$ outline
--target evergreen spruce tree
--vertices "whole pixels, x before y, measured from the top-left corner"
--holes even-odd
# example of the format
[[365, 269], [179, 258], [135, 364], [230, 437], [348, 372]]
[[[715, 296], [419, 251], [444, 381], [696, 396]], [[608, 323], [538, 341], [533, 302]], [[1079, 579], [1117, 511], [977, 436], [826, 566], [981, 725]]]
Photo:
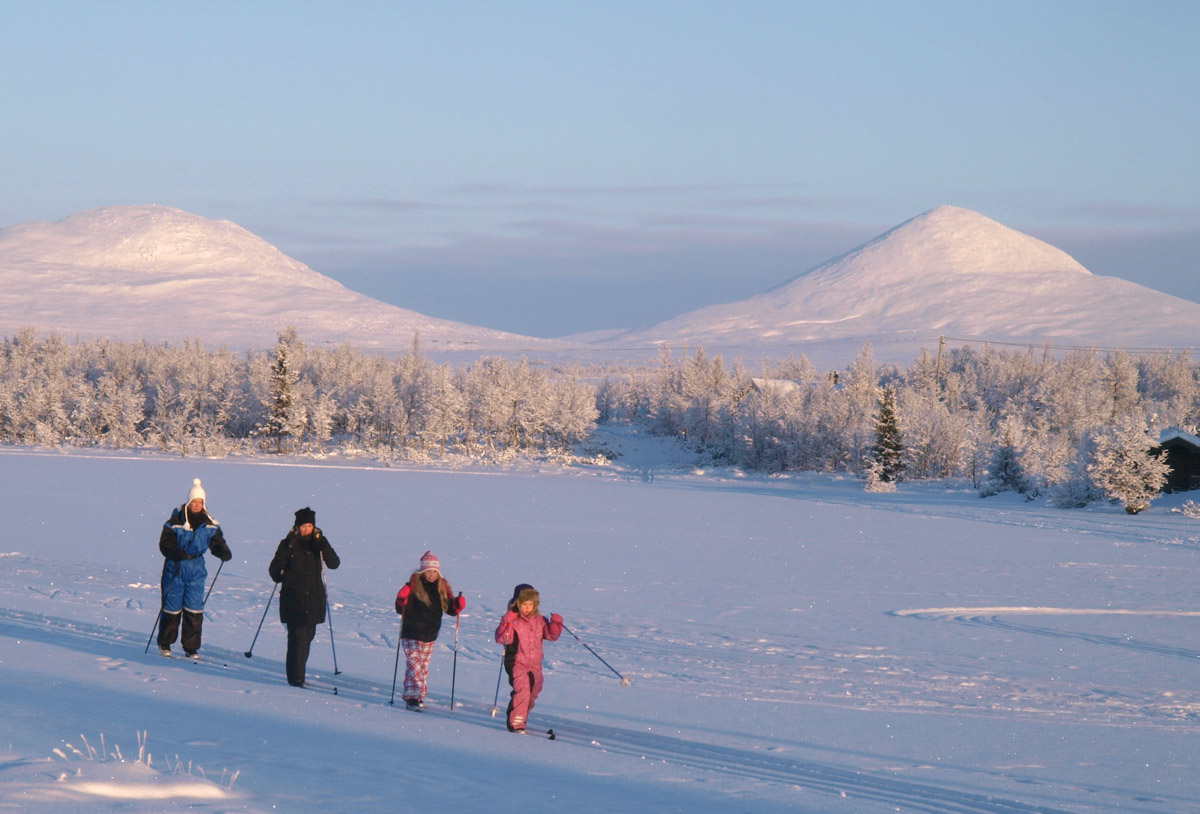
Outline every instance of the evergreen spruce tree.
[[875, 422], [875, 440], [871, 450], [869, 469], [872, 478], [884, 483], [894, 483], [900, 479], [904, 468], [904, 449], [899, 428], [896, 409], [896, 394], [894, 386], [888, 385], [883, 389]]
[[268, 413], [263, 432], [267, 440], [274, 440], [276, 452], [283, 453], [285, 439], [291, 436], [295, 424], [294, 407], [296, 385], [299, 381], [299, 375], [292, 364], [293, 345], [301, 341], [294, 327], [289, 329], [279, 335], [275, 351], [275, 359], [271, 367], [270, 387]]
[[1005, 491], [1011, 491], [1026, 495], [1030, 500], [1037, 495], [1037, 489], [1021, 462], [1021, 455], [1017, 442], [1017, 432], [1013, 425], [1013, 420], [1005, 420], [1000, 444], [994, 448], [987, 466], [985, 476], [979, 490], [982, 497], [990, 497]]

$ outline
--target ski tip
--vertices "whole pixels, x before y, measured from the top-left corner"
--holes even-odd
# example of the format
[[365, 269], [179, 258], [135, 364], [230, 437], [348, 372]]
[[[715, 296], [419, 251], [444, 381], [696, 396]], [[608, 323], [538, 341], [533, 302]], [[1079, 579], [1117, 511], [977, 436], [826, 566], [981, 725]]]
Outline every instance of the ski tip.
[[555, 740], [556, 736], [553, 729], [547, 729], [547, 735], [549, 740]]

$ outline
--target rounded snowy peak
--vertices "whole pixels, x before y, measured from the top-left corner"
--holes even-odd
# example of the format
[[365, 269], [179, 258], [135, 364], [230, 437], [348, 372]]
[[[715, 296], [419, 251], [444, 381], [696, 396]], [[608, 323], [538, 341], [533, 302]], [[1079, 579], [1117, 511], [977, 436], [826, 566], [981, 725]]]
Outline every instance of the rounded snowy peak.
[[307, 341], [333, 345], [349, 342], [360, 347], [405, 351], [417, 335], [425, 347], [445, 350], [555, 347], [559, 344], [431, 317], [366, 297], [317, 272], [235, 223], [210, 219], [175, 208], [156, 206], [110, 206], [78, 213], [57, 222], [31, 222], [0, 229], [0, 334], [28, 327], [75, 337], [175, 341], [194, 338], [239, 349], [271, 346], [280, 330], [294, 325]]
[[170, 207], [153, 205], [103, 207], [75, 214], [55, 223], [43, 222], [22, 224], [0, 231], [0, 245], [8, 257], [35, 258], [42, 262], [66, 261], [78, 267], [115, 268], [130, 270], [157, 270], [166, 265], [176, 269], [249, 267], [287, 270], [292, 273], [311, 271], [249, 231], [227, 220], [215, 220]]
[[974, 211], [954, 206], [941, 206], [919, 215], [878, 236], [867, 243], [783, 285], [781, 289], [815, 277], [827, 278], [832, 282], [837, 278], [866, 276], [891, 281], [904, 279], [917, 280], [926, 275], [948, 273], [972, 275], [1008, 274], [1026, 272], [1063, 272], [1090, 275], [1089, 271], [1064, 251], [1024, 233], [1017, 231]]

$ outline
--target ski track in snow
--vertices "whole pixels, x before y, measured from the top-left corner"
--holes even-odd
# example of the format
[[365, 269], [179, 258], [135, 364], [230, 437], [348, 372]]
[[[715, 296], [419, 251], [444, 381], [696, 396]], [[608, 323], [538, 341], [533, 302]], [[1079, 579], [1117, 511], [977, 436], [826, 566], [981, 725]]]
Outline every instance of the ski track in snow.
[[[763, 755], [749, 750], [709, 744], [538, 713], [540, 722], [555, 731], [557, 743], [661, 761], [707, 772], [724, 773], [768, 783], [777, 783], [900, 806], [905, 810], [942, 814], [1056, 814], [1067, 814], [1068, 809], [1029, 804], [993, 796], [841, 768], [831, 764]], [[152, 680], [148, 673], [168, 669], [198, 670], [264, 685], [277, 691], [284, 668], [278, 661], [259, 657], [246, 658], [244, 654], [206, 644], [202, 660], [164, 659], [153, 650], [143, 655], [137, 633], [39, 614], [0, 608], [0, 634], [83, 651], [102, 658], [104, 670], [125, 670]], [[390, 687], [344, 674], [313, 674], [308, 683], [312, 691], [336, 694], [343, 704], [388, 704]], [[503, 717], [493, 717], [488, 706], [466, 702], [457, 703], [452, 713], [445, 697], [430, 695], [428, 713], [495, 729], [503, 728]], [[400, 706], [393, 706], [397, 714], [411, 714]]]
[[[884, 648], [758, 645], [752, 642], [719, 639], [708, 647], [715, 655], [706, 659], [694, 640], [670, 637], [659, 631], [611, 628], [604, 634], [587, 632], [585, 639], [602, 652], [622, 644], [627, 661], [670, 665], [658, 673], [627, 673], [640, 682], [668, 681], [688, 687], [696, 695], [736, 698], [744, 692], [739, 672], [728, 665], [751, 666], [773, 690], [764, 702], [845, 705], [869, 709], [964, 708], [963, 685], [980, 688], [974, 711], [982, 714], [1078, 716], [1143, 725], [1158, 718], [1165, 726], [1200, 719], [1200, 698], [1181, 711], [1179, 698], [1165, 705], [1149, 691], [1142, 698], [1105, 690], [1027, 685], [986, 675], [951, 675], [923, 663], [904, 664], [904, 654], [883, 652]], [[1031, 804], [962, 789], [840, 767], [833, 763], [769, 755], [755, 749], [716, 744], [538, 712], [539, 724], [554, 729], [562, 747], [587, 748], [763, 782], [829, 793], [931, 814], [1003, 814], [1067, 812], [1092, 789], [1076, 789], [1072, 796], [1060, 785], [1049, 804]], [[150, 683], [166, 669], [197, 670], [262, 686], [262, 692], [277, 692], [284, 671], [281, 661], [205, 644], [201, 661], [161, 658], [152, 647], [145, 652], [150, 635], [43, 613], [0, 608], [0, 636], [32, 640], [94, 655], [105, 671], [123, 671]], [[53, 569], [64, 584], [84, 586], [82, 590], [37, 591], [32, 584], [25, 589], [64, 607], [95, 603], [136, 610], [152, 625], [158, 586], [132, 582], [122, 573], [63, 575], [62, 567], [14, 553], [3, 562], [16, 573], [40, 574]], [[934, 608], [890, 611], [889, 617], [951, 622], [1015, 632], [1076, 639], [1095, 646], [1131, 648], [1159, 656], [1195, 659], [1197, 651], [1108, 636], [1040, 628], [1001, 620], [998, 616], [1018, 613], [1069, 616], [1073, 611], [1059, 608]], [[337, 696], [339, 704], [388, 705], [391, 686], [350, 675], [311, 672], [310, 690]], [[364, 647], [395, 650], [395, 633], [367, 634], [354, 630], [360, 621], [378, 626], [378, 604], [341, 591], [343, 601], [334, 605], [337, 623]], [[214, 591], [213, 607], [237, 607], [233, 614], [252, 630], [262, 617], [266, 591], [229, 584]], [[500, 730], [504, 719], [491, 717], [490, 706], [460, 699], [451, 713], [447, 698], [433, 694], [429, 713]], [[561, 650], [549, 651], [547, 667], [604, 673], [593, 659], [550, 658]], [[495, 665], [495, 650], [462, 646], [459, 662]], [[121, 587], [145, 590], [142, 601], [113, 599]], [[1082, 609], [1079, 614], [1134, 612]], [[1130, 798], [1126, 811], [1144, 810]], [[229, 610], [210, 613], [215, 624]], [[1196, 612], [1162, 612], [1194, 617]], [[396, 714], [414, 714], [395, 706]]]
[[[756, 691], [755, 698], [763, 702], [801, 705], [814, 703], [843, 708], [902, 711], [943, 709], [975, 714], [1040, 719], [1048, 716], [1127, 725], [1175, 726], [1200, 722], [1200, 700], [1179, 692], [1165, 699], [1152, 690], [1099, 690], [1088, 680], [1042, 683], [999, 675], [985, 665], [929, 663], [927, 654], [896, 652], [881, 646], [856, 645], [846, 642], [815, 643], [797, 636], [763, 643], [717, 634], [699, 641], [691, 634], [610, 623], [598, 632], [577, 624], [571, 628], [600, 653], [621, 653], [626, 675], [635, 681], [685, 690], [696, 696], [724, 699], [745, 697], [743, 671], [749, 667], [770, 691]], [[1190, 660], [1200, 658], [1200, 652], [1151, 642], [1004, 622], [988, 609], [889, 610], [887, 617], [936, 620], [1083, 642]], [[380, 611], [377, 599], [338, 589], [341, 600], [332, 604], [335, 642], [354, 643], [392, 653], [397, 647], [398, 626], [379, 631]], [[57, 572], [59, 582], [95, 590], [55, 590], [49, 594], [30, 584], [27, 589], [43, 598], [67, 604], [110, 606], [113, 594], [133, 584], [120, 573], [64, 575], [62, 564], [44, 564], [20, 555], [18, 571]], [[233, 579], [215, 589], [205, 620], [218, 627], [230, 613], [247, 629], [257, 629], [270, 593], [259, 585], [239, 585]], [[547, 648], [546, 670], [568, 670], [605, 680], [613, 675], [582, 648]], [[496, 663], [496, 648], [490, 641], [463, 638], [457, 660], [491, 671]], [[139, 582], [146, 598], [116, 601], [114, 608], [138, 607], [153, 626], [159, 587]], [[211, 659], [245, 661], [241, 652], [217, 649], [206, 641], [205, 652]], [[277, 664], [264, 677], [275, 686], [283, 669]], [[277, 622], [277, 598], [266, 613], [266, 624]], [[475, 610], [486, 617], [499, 616], [499, 608]], [[115, 633], [105, 630], [94, 637], [108, 642]], [[64, 620], [59, 626], [83, 630], [80, 625]], [[143, 648], [151, 634], [149, 626], [139, 645]], [[1190, 612], [1169, 612], [1161, 615], [1192, 616]], [[657, 665], [653, 670], [638, 669], [636, 665]]]
[[[772, 690], [762, 701], [876, 709], [949, 709], [1032, 717], [1076, 715], [1083, 720], [1138, 725], [1154, 722], [1167, 726], [1200, 720], [1200, 697], [1191, 699], [1177, 695], [1165, 700], [1149, 690], [1139, 697], [1128, 695], [1120, 708], [1114, 707], [1111, 691], [1097, 692], [1090, 682], [1057, 681], [1052, 685], [998, 676], [985, 665], [925, 662], [930, 655], [898, 652], [885, 647], [845, 642], [813, 642], [810, 637], [777, 635], [770, 641], [753, 641], [716, 632], [699, 641], [693, 632], [678, 632], [610, 622], [596, 632], [577, 622], [571, 628], [600, 653], [621, 653], [625, 675], [640, 682], [671, 684], [705, 697], [742, 698], [744, 693], [743, 670], [749, 666]], [[1162, 643], [1005, 621], [1000, 615], [1031, 614], [1060, 617], [1096, 615], [1200, 617], [1200, 611], [1126, 611], [1112, 609], [1008, 608], [937, 608], [886, 611], [887, 617], [941, 621], [1130, 650], [1187, 661], [1200, 660], [1200, 651]], [[37, 579], [25, 589], [44, 599], [61, 603], [141, 610], [153, 626], [159, 588], [115, 573], [68, 575], [60, 563], [42, 563], [23, 555], [12, 555], [4, 563], [37, 574], [56, 572], [56, 583], [80, 587], [46, 592], [36, 586], [50, 581]], [[395, 652], [399, 627], [381, 629], [379, 600], [339, 588], [332, 610], [334, 640]], [[251, 630], [258, 627], [271, 592], [241, 578], [228, 579], [215, 588], [206, 619], [218, 627], [227, 614]], [[605, 679], [613, 675], [582, 648], [547, 648], [547, 670], [564, 669]], [[461, 639], [458, 657], [461, 664], [479, 664], [490, 670], [496, 662], [495, 645], [475, 637]], [[500, 615], [502, 609], [483, 606], [471, 612], [489, 619]], [[144, 598], [116, 596], [136, 586], [144, 592]], [[277, 621], [277, 598], [266, 613], [267, 624]], [[656, 665], [656, 669], [638, 669], [637, 665]]]
[[[1123, 513], [1112, 517], [1089, 515], [1068, 509], [1046, 508], [1029, 511], [998, 512], [990, 518], [991, 522], [1013, 526], [1104, 537], [1125, 542], [1129, 535], [1129, 523], [1136, 522], [1137, 535], [1143, 542], [1179, 547], [1200, 552], [1200, 535], [1181, 536], [1176, 526], [1149, 516], [1139, 516], [1134, 520]], [[883, 495], [874, 508], [911, 514], [925, 514], [942, 519], [978, 520], [978, 511], [946, 503], [929, 506], [927, 498], [914, 498], [908, 495]], [[822, 492], [804, 496], [826, 503], [837, 505], [856, 505], [853, 500]]]
[[1128, 649], [1194, 661], [1200, 658], [1200, 650], [1191, 649], [1137, 640], [1130, 637], [1118, 637], [1041, 627], [1002, 620], [1001, 615], [1048, 615], [1052, 616], [1089, 615], [1160, 616], [1200, 617], [1200, 611], [1167, 611], [1104, 609], [1014, 608], [951, 608], [891, 611], [888, 615], [929, 620], [947, 620], [959, 623], [1062, 639], [1071, 639], [1094, 644]]

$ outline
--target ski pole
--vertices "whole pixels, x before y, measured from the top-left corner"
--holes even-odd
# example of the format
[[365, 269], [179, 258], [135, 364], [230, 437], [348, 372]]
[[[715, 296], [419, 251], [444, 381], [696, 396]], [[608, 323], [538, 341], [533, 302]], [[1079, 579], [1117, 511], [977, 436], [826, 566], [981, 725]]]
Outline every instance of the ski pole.
[[622, 686], [629, 686], [631, 681], [620, 673], [601, 657], [590, 647], [585, 643], [572, 631], [563, 623], [563, 629], [570, 633], [582, 645], [603, 664], [621, 679]]
[[497, 680], [495, 695], [493, 705], [491, 712], [492, 717], [495, 717], [499, 713], [498, 702], [498, 697], [501, 679], [504, 671], [504, 655], [502, 654]]
[[252, 658], [252, 651], [270, 606], [272, 600], [279, 583], [274, 583], [271, 594], [266, 605], [257, 630], [249, 650], [244, 652], [244, 656], [247, 658]]
[[204, 600], [204, 604], [207, 604], [208, 599], [216, 582], [225, 561], [221, 561], [219, 564], [218, 569], [205, 595]]
[[[450, 700], [450, 706], [452, 712], [454, 708], [457, 657], [459, 630], [459, 620], [462, 613], [456, 613], [454, 655], [452, 671], [452, 688]], [[462, 597], [461, 590], [458, 597]]]
[[322, 554], [321, 563], [321, 575], [323, 586], [326, 590], [327, 620], [330, 628], [331, 644], [334, 667], [334, 675], [339, 675], [341, 671], [338, 668], [336, 654], [336, 649], [332, 619], [331, 606], [328, 597], [328, 588], [326, 579], [324, 559]]
[[329, 599], [325, 598], [325, 617], [329, 622], [329, 646], [334, 648], [334, 676], [342, 675], [342, 671], [337, 669], [337, 642], [334, 641], [334, 612], [329, 605]]
[[155, 621], [148, 640], [143, 653], [147, 655], [150, 644], [153, 640], [163, 611], [163, 605], [160, 605], [160, 609], [156, 616]]
[[166, 597], [178, 576], [179, 570], [178, 562], [176, 562], [176, 569], [170, 581], [162, 592], [160, 604], [160, 609], [157, 615], [144, 651], [144, 654], [148, 653], [149, 647], [154, 638], [157, 628], [165, 607], [165, 601]]
[[327, 617], [330, 629], [334, 668], [334, 674], [337, 675], [342, 671], [338, 670], [336, 655], [336, 647], [334, 637], [334, 631], [332, 623], [332, 617], [330, 604], [327, 598]]
[[398, 672], [398, 665], [402, 641], [398, 634], [392, 687], [389, 705], [394, 705], [394, 698]]

